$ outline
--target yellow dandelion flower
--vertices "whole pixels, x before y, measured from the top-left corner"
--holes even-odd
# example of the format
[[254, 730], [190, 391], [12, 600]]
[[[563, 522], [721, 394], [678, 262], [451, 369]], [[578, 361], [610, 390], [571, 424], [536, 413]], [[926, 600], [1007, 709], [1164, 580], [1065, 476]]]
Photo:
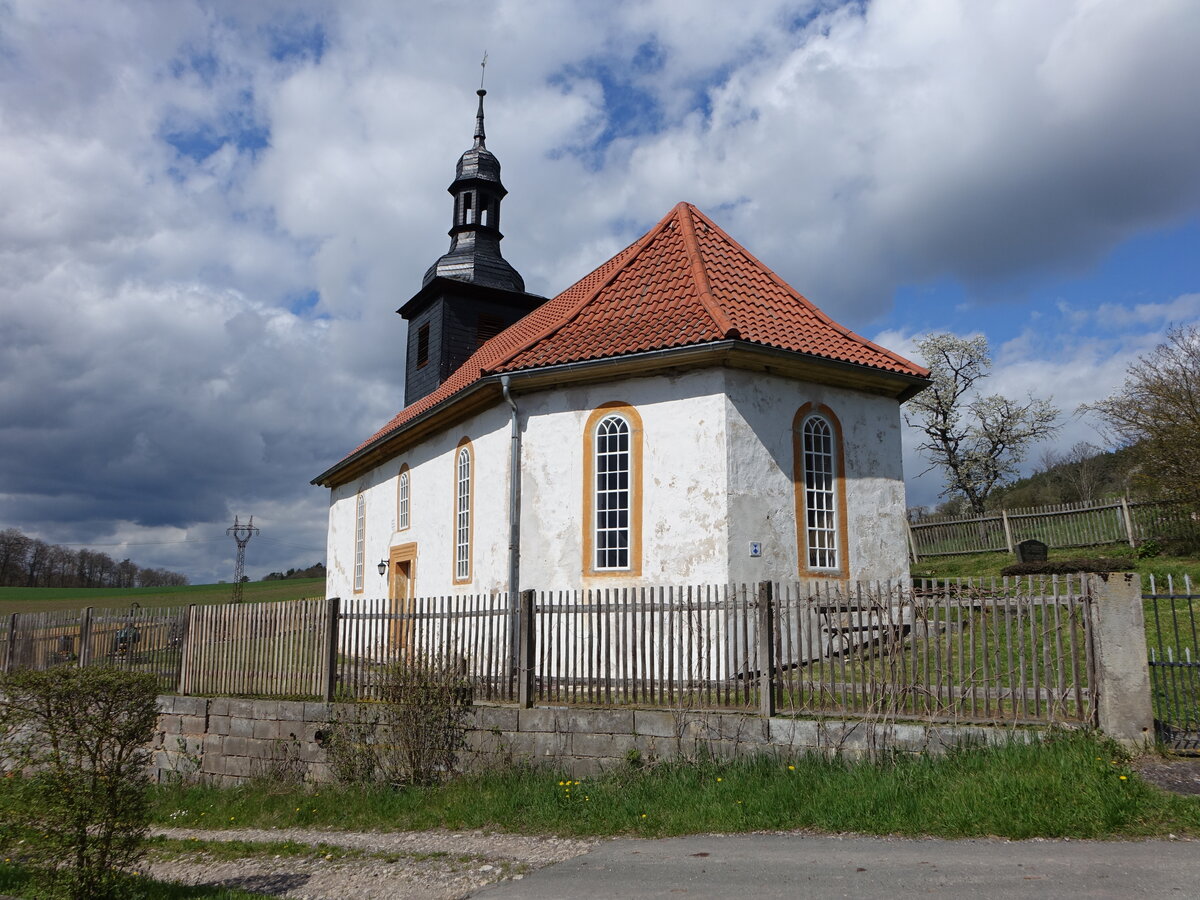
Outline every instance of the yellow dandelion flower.
[[644, 813], [639, 816], [644, 819], [645, 818], [648, 816]]
[[1127, 776], [1123, 775], [1120, 775], [1118, 779], [1124, 781], [1127, 780]]
[[789, 771], [793, 771], [795, 770], [795, 766], [793, 765], [789, 765], [788, 768]]
[[716, 781], [718, 782], [722, 782], [723, 780], [721, 777], [717, 777]]

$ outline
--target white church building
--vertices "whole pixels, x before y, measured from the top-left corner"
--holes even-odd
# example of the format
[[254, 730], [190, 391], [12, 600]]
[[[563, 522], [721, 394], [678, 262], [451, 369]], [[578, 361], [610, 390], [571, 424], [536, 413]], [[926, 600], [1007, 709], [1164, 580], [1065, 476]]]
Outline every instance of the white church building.
[[679, 203], [640, 239], [550, 300], [532, 294], [500, 253], [500, 204], [505, 194], [496, 157], [485, 148], [481, 90], [474, 145], [458, 160], [451, 247], [427, 272], [420, 291], [398, 311], [408, 321], [405, 406], [392, 420], [312, 482], [330, 490], [326, 589], [330, 596], [403, 597], [618, 586], [741, 583], [830, 579], [845, 583], [908, 578], [899, 405], [926, 386], [928, 371], [835, 323], [689, 203]]

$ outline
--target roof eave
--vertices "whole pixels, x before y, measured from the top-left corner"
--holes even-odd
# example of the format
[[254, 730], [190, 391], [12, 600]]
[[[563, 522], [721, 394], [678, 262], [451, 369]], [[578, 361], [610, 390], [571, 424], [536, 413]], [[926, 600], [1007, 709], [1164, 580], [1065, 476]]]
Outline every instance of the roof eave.
[[311, 484], [332, 488], [344, 484], [402, 452], [405, 448], [483, 408], [502, 401], [499, 379], [508, 374], [516, 391], [524, 392], [574, 383], [649, 375], [672, 369], [677, 370], [716, 366], [763, 372], [801, 380], [812, 380], [893, 398], [902, 404], [930, 384], [928, 378], [737, 340], [718, 341], [545, 366], [502, 373], [487, 373], [470, 385], [355, 452], [315, 478]]

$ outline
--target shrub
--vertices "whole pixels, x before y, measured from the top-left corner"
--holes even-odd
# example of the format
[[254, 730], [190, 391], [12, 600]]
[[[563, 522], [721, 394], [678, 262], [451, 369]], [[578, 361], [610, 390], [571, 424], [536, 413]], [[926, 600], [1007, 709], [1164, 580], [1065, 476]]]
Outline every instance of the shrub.
[[472, 699], [472, 683], [446, 659], [401, 662], [382, 669], [377, 684], [379, 702], [343, 705], [335, 714], [323, 739], [332, 773], [340, 781], [359, 784], [380, 781], [392, 784], [430, 784], [454, 772], [458, 752], [464, 749]]
[[1037, 562], [1017, 563], [1011, 564], [1001, 569], [1001, 575], [1008, 576], [1047, 574], [1056, 574], [1097, 573], [1127, 571], [1135, 570], [1135, 564], [1130, 559], [1100, 558], [1070, 558], [1066, 559], [1055, 559]]
[[0, 678], [0, 755], [10, 767], [11, 802], [0, 825], [0, 843], [14, 856], [44, 871], [51, 894], [81, 900], [119, 896], [126, 884], [120, 874], [140, 859], [150, 819], [146, 746], [152, 738], [157, 723], [156, 680], [153, 675], [103, 668], [60, 667], [46, 671], [20, 671]]

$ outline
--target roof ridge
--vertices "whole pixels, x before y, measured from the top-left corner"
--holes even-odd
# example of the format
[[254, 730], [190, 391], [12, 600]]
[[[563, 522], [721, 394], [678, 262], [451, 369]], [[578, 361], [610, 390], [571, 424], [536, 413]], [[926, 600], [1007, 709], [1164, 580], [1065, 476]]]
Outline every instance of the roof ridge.
[[609, 260], [592, 270], [594, 272], [610, 262], [624, 256], [608, 276], [601, 280], [563, 315], [555, 317], [548, 325], [540, 329], [515, 348], [496, 360], [487, 368], [481, 368], [481, 372], [492, 372], [497, 367], [509, 362], [523, 352], [551, 336], [571, 322], [642, 253], [665, 228], [674, 215], [675, 209], [669, 213], [644, 235]]
[[681, 202], [672, 211], [672, 215], [678, 211], [685, 248], [691, 265], [693, 279], [696, 283], [701, 304], [727, 339], [735, 339], [740, 337], [740, 332], [713, 295], [709, 278], [696, 232], [694, 219], [690, 213], [699, 211], [691, 203]]
[[700, 210], [693, 208], [696, 215], [722, 238], [754, 264], [778, 286], [798, 300], [822, 322], [843, 335], [871, 348], [900, 364], [924, 371], [928, 374], [928, 370], [856, 333], [833, 319], [749, 251]]

